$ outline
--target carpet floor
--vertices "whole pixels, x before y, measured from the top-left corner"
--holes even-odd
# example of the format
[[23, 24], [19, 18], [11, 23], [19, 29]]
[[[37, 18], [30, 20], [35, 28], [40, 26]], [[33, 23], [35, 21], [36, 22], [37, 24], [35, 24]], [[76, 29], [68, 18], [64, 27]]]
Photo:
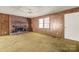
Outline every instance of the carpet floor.
[[14, 35], [0, 36], [0, 51], [3, 52], [70, 52], [75, 51], [73, 52], [78, 51], [79, 51], [79, 42], [65, 39], [57, 38], [56, 38], [43, 34], [31, 32], [27, 32], [29, 33], [18, 34], [20, 35]]

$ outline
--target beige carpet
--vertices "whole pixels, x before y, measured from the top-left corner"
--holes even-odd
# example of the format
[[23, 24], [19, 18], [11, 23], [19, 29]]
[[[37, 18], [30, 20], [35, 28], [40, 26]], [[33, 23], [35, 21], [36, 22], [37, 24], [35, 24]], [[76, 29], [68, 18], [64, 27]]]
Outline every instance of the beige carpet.
[[28, 51], [32, 52], [36, 51], [34, 52], [38, 51], [36, 52], [42, 52], [43, 51], [44, 52], [49, 51], [50, 52], [55, 51], [53, 52], [58, 51], [79, 51], [79, 47], [78, 49], [79, 45], [79, 42], [68, 40], [56, 38], [46, 35], [38, 33], [30, 32], [28, 33], [27, 33], [16, 35], [1, 36], [0, 37], [0, 51], [7, 51], [5, 52], [10, 51], [14, 52], [13, 51], [17, 52], [15, 51], [20, 52], [18, 51], [25, 52], [23, 51], [30, 52]]

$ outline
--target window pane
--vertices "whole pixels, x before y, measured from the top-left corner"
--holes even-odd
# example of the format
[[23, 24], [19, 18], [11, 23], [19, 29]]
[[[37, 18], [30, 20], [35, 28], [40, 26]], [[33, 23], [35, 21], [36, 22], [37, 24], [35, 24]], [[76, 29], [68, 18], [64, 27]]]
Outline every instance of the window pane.
[[49, 28], [49, 24], [44, 24], [44, 28]]
[[44, 19], [44, 28], [49, 28], [49, 17], [45, 18]]
[[39, 23], [39, 28], [43, 28], [43, 24], [41, 23]]
[[44, 19], [44, 23], [49, 23], [49, 17], [45, 18]]
[[43, 19], [39, 19], [39, 28], [43, 28]]
[[39, 23], [43, 23], [43, 19], [39, 19]]

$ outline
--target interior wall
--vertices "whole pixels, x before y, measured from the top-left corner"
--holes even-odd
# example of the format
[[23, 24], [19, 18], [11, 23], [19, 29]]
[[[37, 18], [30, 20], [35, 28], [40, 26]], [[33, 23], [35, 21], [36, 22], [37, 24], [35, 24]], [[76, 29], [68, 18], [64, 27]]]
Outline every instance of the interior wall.
[[[55, 36], [55, 37], [61, 37], [61, 38], [64, 38], [64, 29], [65, 27], [64, 27], [64, 15], [69, 13], [75, 13], [75, 12], [79, 12], [79, 7], [76, 8], [70, 9], [69, 10], [65, 10], [65, 11], [57, 12], [57, 13], [49, 14], [49, 15], [39, 16], [39, 17], [32, 18], [32, 24], [31, 24], [34, 32], [45, 33], [45, 34], [49, 34], [49, 35]], [[38, 28], [38, 20], [39, 18], [50, 17], [50, 28], [49, 29], [40, 29]], [[57, 26], [55, 26], [55, 23]], [[55, 27], [54, 26], [55, 26]]]
[[26, 26], [27, 30], [27, 31], [31, 31], [31, 29], [32, 29], [30, 25], [31, 25], [31, 19], [29, 18], [18, 16], [11, 15], [7, 14], [0, 13], [0, 36], [5, 35], [9, 35], [11, 32], [12, 27], [11, 27], [14, 22], [14, 24], [17, 23], [23, 23], [23, 21]]
[[0, 12], [0, 35], [8, 35], [9, 33], [9, 15], [5, 14], [1, 14]]
[[[34, 32], [37, 32], [49, 34], [54, 36], [61, 37], [62, 36], [63, 37], [62, 33], [63, 35], [63, 22], [65, 22], [61, 19], [63, 19], [63, 15], [61, 14], [55, 14], [57, 15], [52, 15], [48, 16], [50, 17], [50, 26], [49, 27], [51, 28], [47, 29], [38, 28], [38, 20], [39, 18], [33, 18], [32, 21], [32, 27]], [[54, 24], [56, 23], [58, 24], [56, 25], [60, 27], [56, 27], [55, 28]], [[43, 17], [42, 17], [41, 18], [45, 18]], [[54, 28], [53, 29], [53, 27], [54, 27]]]

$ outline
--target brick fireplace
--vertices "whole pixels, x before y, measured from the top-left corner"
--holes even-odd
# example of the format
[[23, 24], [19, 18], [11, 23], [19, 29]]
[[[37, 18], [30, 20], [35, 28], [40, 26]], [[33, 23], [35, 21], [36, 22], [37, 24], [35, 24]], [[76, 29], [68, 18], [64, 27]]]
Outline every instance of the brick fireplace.
[[10, 16], [10, 34], [17, 34], [25, 32], [27, 32], [29, 28], [29, 23], [27, 19], [28, 18], [16, 16]]

